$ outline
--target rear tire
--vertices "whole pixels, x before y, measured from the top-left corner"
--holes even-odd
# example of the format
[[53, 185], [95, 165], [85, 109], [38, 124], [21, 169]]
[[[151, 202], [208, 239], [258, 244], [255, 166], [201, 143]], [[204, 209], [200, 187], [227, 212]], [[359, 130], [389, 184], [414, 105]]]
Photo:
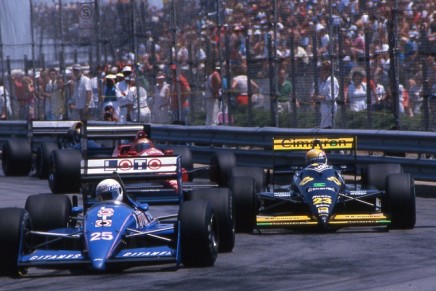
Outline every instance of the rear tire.
[[263, 169], [259, 167], [233, 167], [230, 171], [230, 175], [231, 179], [235, 179], [237, 177], [251, 177], [254, 179], [256, 192], [260, 192], [264, 191], [266, 182], [265, 173]]
[[400, 174], [396, 173], [388, 176], [386, 180], [386, 185], [388, 200], [391, 217], [391, 228], [396, 229], [413, 229], [416, 222], [416, 207], [414, 182], [410, 174]]
[[50, 189], [54, 194], [68, 193], [79, 192], [81, 184], [80, 169], [80, 164], [82, 157], [81, 152], [77, 150], [69, 149], [63, 150], [57, 150], [53, 151], [50, 158], [49, 175], [48, 181]]
[[231, 152], [218, 152], [213, 155], [211, 159], [210, 164], [209, 176], [211, 181], [217, 183], [221, 187], [228, 187], [230, 169], [236, 166], [236, 156]]
[[[1, 258], [0, 263], [0, 275], [17, 276], [25, 274], [27, 269], [18, 267], [17, 263], [19, 252], [19, 248], [21, 241], [25, 240], [26, 234], [32, 227], [31, 219], [29, 214], [26, 210], [18, 208], [4, 208], [0, 210], [0, 254]], [[23, 243], [23, 248], [28, 244]], [[27, 251], [23, 249], [23, 252]]]
[[366, 169], [362, 177], [362, 183], [365, 187], [369, 188], [370, 187], [374, 187], [379, 190], [386, 190], [386, 179], [388, 175], [395, 173], [403, 173], [401, 164], [369, 164]]
[[193, 159], [191, 150], [187, 147], [185, 146], [180, 146], [172, 148], [174, 156], [175, 155], [180, 155], [181, 157], [181, 167], [189, 171], [193, 169]]
[[216, 260], [218, 252], [217, 234], [218, 228], [216, 218], [212, 208], [206, 201], [198, 200], [193, 201], [187, 201], [182, 204], [179, 211], [181, 250], [181, 260], [185, 267], [198, 267], [213, 266]]
[[28, 197], [25, 204], [25, 208], [32, 218], [33, 229], [45, 231], [54, 229], [67, 227], [69, 219], [70, 219], [72, 206], [71, 201], [68, 196], [63, 195], [41, 194], [33, 195]]
[[9, 139], [3, 144], [2, 149], [2, 168], [5, 176], [23, 176], [29, 174], [32, 166], [32, 151], [31, 146], [28, 140], [24, 138], [15, 138], [13, 139]]
[[230, 181], [230, 188], [234, 198], [235, 218], [236, 231], [242, 233], [251, 233], [256, 226], [257, 204], [257, 199], [256, 195], [255, 182], [252, 177], [244, 177], [236, 177]]
[[234, 211], [232, 195], [228, 188], [208, 188], [204, 189], [194, 189], [189, 195], [190, 200], [206, 200], [213, 209], [218, 221], [218, 232], [219, 252], [230, 252], [233, 250], [235, 243], [235, 230]]
[[42, 143], [39, 147], [36, 154], [35, 166], [36, 170], [36, 176], [41, 179], [47, 179], [49, 174], [49, 167], [50, 157], [53, 151], [58, 149], [58, 145], [55, 143]]

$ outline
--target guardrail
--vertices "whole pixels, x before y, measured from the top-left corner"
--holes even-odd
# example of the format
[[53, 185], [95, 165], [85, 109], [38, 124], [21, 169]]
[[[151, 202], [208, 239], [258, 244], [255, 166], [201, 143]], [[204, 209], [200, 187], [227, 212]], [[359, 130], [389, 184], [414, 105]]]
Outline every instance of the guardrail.
[[[436, 159], [426, 158], [436, 155], [436, 133], [430, 132], [397, 131], [381, 130], [351, 130], [331, 129], [327, 130], [315, 129], [291, 129], [267, 127], [258, 128], [248, 127], [214, 126], [197, 126], [163, 125], [151, 124], [151, 138], [162, 147], [169, 147], [175, 144], [184, 144], [190, 147], [193, 153], [194, 162], [207, 164], [214, 153], [218, 151], [232, 151], [236, 154], [239, 165], [252, 166], [261, 166], [269, 169], [272, 165], [272, 143], [273, 137], [282, 136], [356, 136], [358, 152], [356, 160], [359, 166], [371, 163], [400, 163], [403, 167], [404, 171], [413, 175], [416, 180], [431, 181], [436, 181]], [[27, 121], [0, 121], [0, 143], [11, 137], [29, 137]], [[301, 163], [304, 158], [302, 153], [287, 152], [275, 154], [274, 159], [284, 163], [295, 164]], [[339, 153], [331, 153], [328, 158], [334, 162], [345, 162], [354, 159], [354, 155]]]

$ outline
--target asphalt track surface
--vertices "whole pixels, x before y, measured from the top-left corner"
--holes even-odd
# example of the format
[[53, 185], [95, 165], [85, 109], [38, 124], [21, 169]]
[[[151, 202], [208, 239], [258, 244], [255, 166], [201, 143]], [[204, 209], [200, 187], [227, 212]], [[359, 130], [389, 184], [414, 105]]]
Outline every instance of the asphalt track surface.
[[[121, 273], [74, 275], [65, 270], [29, 269], [28, 275], [22, 278], [0, 277], [0, 290], [122, 290], [306, 290], [436, 290], [436, 188], [430, 185], [417, 185], [417, 221], [415, 229], [386, 231], [382, 228], [345, 228], [333, 233], [322, 234], [310, 232], [274, 231], [252, 234], [237, 234], [234, 252], [219, 255], [214, 267], [204, 268], [183, 268], [175, 269], [171, 266], [141, 267], [130, 269]], [[32, 194], [49, 192], [47, 181], [29, 177], [5, 177], [0, 169], [0, 207], [23, 207], [26, 197]]]

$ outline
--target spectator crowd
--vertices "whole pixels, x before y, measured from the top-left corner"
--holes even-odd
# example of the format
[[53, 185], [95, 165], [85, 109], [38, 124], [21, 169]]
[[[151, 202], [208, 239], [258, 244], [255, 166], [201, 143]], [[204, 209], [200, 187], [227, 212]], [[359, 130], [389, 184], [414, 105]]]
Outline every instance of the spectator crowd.
[[[292, 0], [276, 1], [276, 8], [270, 0], [244, 1], [228, 0], [224, 2], [207, 0], [201, 1], [185, 0], [178, 8], [178, 30], [174, 32], [171, 1], [165, 1], [162, 10], [147, 5], [142, 12], [147, 20], [142, 24], [147, 27], [134, 52], [126, 45], [119, 44], [112, 59], [103, 65], [74, 63], [62, 70], [57, 66], [37, 71], [34, 77], [21, 70], [13, 70], [9, 82], [0, 82], [0, 118], [53, 120], [72, 119], [104, 119], [122, 122], [134, 121], [158, 123], [174, 123], [193, 124], [195, 112], [201, 112], [204, 117], [202, 124], [213, 125], [234, 121], [225, 118], [231, 105], [237, 113], [247, 114], [245, 108], [249, 105], [256, 109], [275, 107], [277, 114], [291, 115], [297, 112], [321, 116], [319, 126], [323, 128], [335, 127], [335, 114], [343, 107], [352, 116], [370, 110], [392, 109], [394, 100], [392, 86], [389, 30], [393, 15], [394, 1], [382, 0], [363, 1], [359, 0], [310, 0], [306, 1]], [[434, 127], [436, 120], [436, 3], [431, 0], [408, 1], [398, 0], [395, 55], [398, 61], [399, 112], [407, 117], [421, 116], [427, 97]], [[130, 1], [106, 1], [101, 11], [125, 32], [131, 31], [127, 19], [119, 11], [125, 11]], [[269, 67], [269, 41], [272, 41], [273, 55], [276, 60], [277, 88], [273, 89], [267, 80], [272, 73]], [[58, 8], [40, 4], [37, 9], [40, 21]], [[77, 13], [79, 6], [70, 3], [67, 10]]]

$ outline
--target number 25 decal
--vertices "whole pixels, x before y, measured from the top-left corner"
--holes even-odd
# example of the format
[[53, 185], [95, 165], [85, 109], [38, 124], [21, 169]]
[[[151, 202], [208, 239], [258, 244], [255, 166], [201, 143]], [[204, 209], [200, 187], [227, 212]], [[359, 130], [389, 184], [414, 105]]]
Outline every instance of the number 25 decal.
[[113, 240], [113, 236], [112, 232], [94, 232], [91, 234], [91, 238], [90, 241], [107, 240]]

